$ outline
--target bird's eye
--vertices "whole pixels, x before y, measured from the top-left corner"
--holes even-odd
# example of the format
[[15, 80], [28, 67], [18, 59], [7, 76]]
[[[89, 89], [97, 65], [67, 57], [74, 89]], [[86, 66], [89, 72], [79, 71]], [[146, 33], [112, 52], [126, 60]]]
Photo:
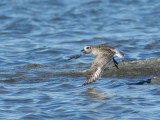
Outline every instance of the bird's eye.
[[86, 47], [86, 49], [90, 49], [90, 47]]

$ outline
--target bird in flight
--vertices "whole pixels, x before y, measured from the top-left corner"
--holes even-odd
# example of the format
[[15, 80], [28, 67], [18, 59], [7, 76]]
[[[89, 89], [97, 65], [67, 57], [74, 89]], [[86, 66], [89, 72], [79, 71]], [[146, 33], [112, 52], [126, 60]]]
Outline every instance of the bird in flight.
[[102, 45], [96, 45], [94, 46], [88, 45], [83, 47], [85, 48], [82, 50], [80, 50], [84, 52], [81, 55], [75, 56], [69, 59], [71, 60], [76, 59], [85, 54], [89, 54], [90, 53], [96, 56], [92, 63], [91, 64], [89, 71], [88, 77], [87, 78], [83, 84], [83, 86], [94, 82], [99, 79], [102, 75], [104, 70], [107, 66], [110, 61], [113, 60], [114, 64], [115, 65], [117, 69], [119, 69], [118, 66], [118, 62], [114, 59], [114, 55], [118, 56], [119, 58], [123, 58], [124, 56], [124, 54], [114, 47]]

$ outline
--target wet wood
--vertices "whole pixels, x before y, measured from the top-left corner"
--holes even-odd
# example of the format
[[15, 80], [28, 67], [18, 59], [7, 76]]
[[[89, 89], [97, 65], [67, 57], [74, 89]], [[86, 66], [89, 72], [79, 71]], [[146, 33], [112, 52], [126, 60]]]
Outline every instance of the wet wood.
[[[118, 65], [119, 69], [116, 68], [114, 64], [109, 65], [106, 69], [103, 74], [103, 77], [120, 77], [137, 76], [142, 76], [155, 75], [159, 75], [160, 73], [160, 58], [153, 58], [151, 59], [142, 60], [126, 61], [120, 62]], [[57, 73], [57, 75], [62, 75], [79, 76], [87, 76], [89, 68], [85, 70], [71, 71], [69, 72]]]

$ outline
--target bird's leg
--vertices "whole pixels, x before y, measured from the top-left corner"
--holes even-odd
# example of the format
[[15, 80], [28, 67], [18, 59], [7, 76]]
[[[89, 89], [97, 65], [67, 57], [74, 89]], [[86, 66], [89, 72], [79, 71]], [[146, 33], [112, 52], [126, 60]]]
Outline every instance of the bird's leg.
[[118, 63], [114, 58], [113, 56], [113, 61], [116, 68], [119, 69], [118, 64]]

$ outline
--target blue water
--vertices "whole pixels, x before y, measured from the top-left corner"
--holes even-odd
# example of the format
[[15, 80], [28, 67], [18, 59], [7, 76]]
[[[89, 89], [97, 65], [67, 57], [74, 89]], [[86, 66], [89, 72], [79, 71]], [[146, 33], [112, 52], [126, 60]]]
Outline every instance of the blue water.
[[[103, 44], [116, 47], [124, 52], [125, 56], [124, 60], [128, 61], [141, 59], [156, 58], [160, 56], [160, 24], [159, 20], [160, 16], [160, 4], [159, 0], [122, 0], [120, 1], [114, 0], [32, 0], [0, 0], [0, 7], [0, 80], [0, 119], [5, 120], [26, 120], [30, 119], [55, 120], [73, 120], [77, 119], [94, 120], [160, 120], [160, 99], [160, 88], [159, 84], [145, 85], [128, 85], [125, 83], [134, 82], [138, 79], [128, 78], [107, 78], [103, 77], [95, 83], [84, 87], [81, 87], [86, 77], [74, 76], [70, 75], [66, 76], [55, 76], [54, 73], [68, 72], [72, 70], [80, 70], [89, 68], [89, 64], [93, 59], [94, 55], [87, 55], [72, 61], [66, 60], [73, 55], [80, 54], [80, 50], [86, 45], [92, 45]], [[151, 76], [144, 76], [137, 80], [146, 79]]]

